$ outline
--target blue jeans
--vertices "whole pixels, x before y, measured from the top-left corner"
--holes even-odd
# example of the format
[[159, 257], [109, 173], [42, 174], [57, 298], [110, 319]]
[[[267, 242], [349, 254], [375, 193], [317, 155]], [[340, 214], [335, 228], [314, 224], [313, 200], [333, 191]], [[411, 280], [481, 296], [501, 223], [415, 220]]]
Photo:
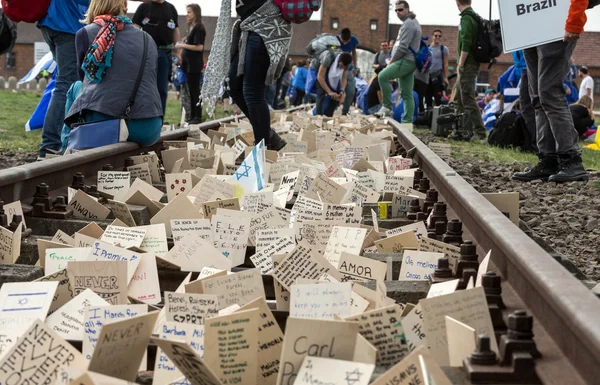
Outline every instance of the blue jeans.
[[40, 145], [40, 156], [45, 156], [47, 150], [59, 151], [61, 144], [61, 133], [65, 116], [65, 111], [66, 95], [72, 83], [76, 82], [78, 77], [76, 51], [75, 44], [75, 35], [56, 31], [46, 27], [41, 27], [42, 34], [52, 53], [53, 57], [57, 64], [58, 73], [56, 79], [56, 84], [46, 114], [42, 131], [42, 142]]
[[166, 111], [167, 98], [168, 94], [169, 79], [169, 75], [171, 70], [170, 56], [164, 51], [158, 48], [157, 82], [157, 86], [160, 97], [163, 110], [163, 116], [165, 115]]
[[[339, 102], [329, 97], [319, 82], [316, 83], [317, 89], [317, 97], [315, 110], [317, 115], [323, 115], [328, 117], [332, 117], [335, 111], [339, 105]], [[339, 92], [338, 90], [334, 90], [334, 92]]]
[[266, 146], [270, 143], [271, 128], [270, 123], [270, 114], [266, 96], [266, 90], [267, 86], [265, 84], [267, 72], [270, 64], [269, 55], [262, 38], [254, 32], [250, 32], [248, 38], [245, 56], [244, 67], [244, 75], [237, 76], [237, 70], [239, 59], [239, 55], [233, 56], [229, 71], [229, 94], [244, 114], [248, 117], [253, 128], [256, 145], [264, 138]]

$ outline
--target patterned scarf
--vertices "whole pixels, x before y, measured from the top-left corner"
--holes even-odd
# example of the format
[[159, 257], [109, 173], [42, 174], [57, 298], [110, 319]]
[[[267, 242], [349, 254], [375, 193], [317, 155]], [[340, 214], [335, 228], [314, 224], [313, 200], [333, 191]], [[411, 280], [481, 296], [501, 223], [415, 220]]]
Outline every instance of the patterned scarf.
[[219, 16], [206, 68], [204, 72], [204, 81], [201, 92], [202, 107], [206, 109], [208, 116], [212, 118], [215, 108], [217, 99], [220, 93], [220, 89], [224, 80], [228, 74], [230, 63], [230, 54], [232, 27], [231, 12], [231, 0], [222, 0]]
[[101, 27], [94, 40], [87, 52], [81, 67], [88, 80], [93, 83], [98, 83], [102, 81], [104, 74], [109, 67], [110, 69], [113, 53], [116, 33], [124, 28], [125, 24], [132, 24], [131, 20], [125, 16], [100, 15], [94, 19], [94, 23]]

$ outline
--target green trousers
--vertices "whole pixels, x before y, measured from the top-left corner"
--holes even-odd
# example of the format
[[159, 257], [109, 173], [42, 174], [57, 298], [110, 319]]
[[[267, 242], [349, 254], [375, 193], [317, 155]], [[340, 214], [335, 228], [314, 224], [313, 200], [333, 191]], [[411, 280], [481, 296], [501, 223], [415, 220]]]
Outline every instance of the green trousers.
[[398, 80], [401, 95], [404, 102], [404, 114], [402, 119], [402, 123], [413, 123], [413, 118], [415, 105], [414, 104], [413, 90], [414, 86], [414, 72], [416, 65], [414, 61], [400, 60], [389, 65], [378, 75], [378, 79], [382, 93], [383, 105], [393, 111], [392, 94], [392, 88], [390, 81], [394, 79]]
[[462, 134], [465, 136], [472, 136], [474, 133], [479, 139], [486, 139], [486, 130], [482, 118], [482, 114], [476, 102], [477, 93], [475, 88], [476, 80], [480, 70], [479, 64], [467, 64], [462, 72], [459, 73], [455, 93], [454, 101], [458, 106], [458, 113], [468, 112], [468, 118], [463, 120], [463, 126]]

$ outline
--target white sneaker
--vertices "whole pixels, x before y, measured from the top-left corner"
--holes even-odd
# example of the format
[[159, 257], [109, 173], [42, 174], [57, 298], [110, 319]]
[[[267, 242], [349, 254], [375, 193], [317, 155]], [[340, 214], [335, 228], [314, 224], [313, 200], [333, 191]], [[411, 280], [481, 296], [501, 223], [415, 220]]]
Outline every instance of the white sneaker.
[[391, 116], [392, 110], [384, 106], [382, 106], [379, 111], [374, 114], [376, 117], [381, 118], [388, 116]]

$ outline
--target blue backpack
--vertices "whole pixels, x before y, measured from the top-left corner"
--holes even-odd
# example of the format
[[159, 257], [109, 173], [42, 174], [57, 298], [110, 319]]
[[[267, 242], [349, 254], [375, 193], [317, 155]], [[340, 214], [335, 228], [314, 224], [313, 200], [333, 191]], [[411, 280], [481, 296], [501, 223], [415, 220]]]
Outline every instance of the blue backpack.
[[432, 63], [432, 55], [430, 49], [425, 42], [425, 39], [421, 38], [420, 47], [418, 51], [416, 51], [409, 46], [409, 50], [412, 52], [415, 57], [415, 61], [417, 69], [422, 73], [429, 71]]

